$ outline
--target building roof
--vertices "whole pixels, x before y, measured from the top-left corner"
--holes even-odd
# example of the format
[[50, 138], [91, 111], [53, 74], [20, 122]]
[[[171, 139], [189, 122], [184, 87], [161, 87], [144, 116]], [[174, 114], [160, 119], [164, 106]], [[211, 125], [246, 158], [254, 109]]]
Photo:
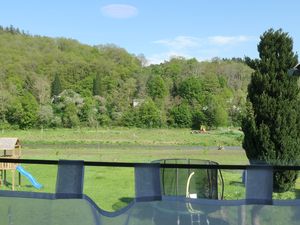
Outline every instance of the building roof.
[[0, 150], [12, 150], [16, 148], [16, 146], [19, 146], [20, 144], [20, 143], [18, 138], [0, 138]]

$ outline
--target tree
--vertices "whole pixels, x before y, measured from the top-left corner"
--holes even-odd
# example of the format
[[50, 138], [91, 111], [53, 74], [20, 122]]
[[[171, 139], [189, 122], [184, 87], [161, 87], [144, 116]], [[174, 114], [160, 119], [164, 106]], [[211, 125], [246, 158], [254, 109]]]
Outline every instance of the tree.
[[24, 96], [20, 96], [12, 98], [8, 106], [7, 113], [6, 111], [6, 116], [7, 120], [10, 124], [15, 125], [22, 129], [32, 128], [36, 125], [38, 117], [38, 104], [35, 99], [33, 95], [28, 92], [26, 92], [22, 95]]
[[193, 101], [199, 102], [201, 101], [202, 87], [201, 80], [195, 77], [189, 77], [179, 84], [178, 93], [181, 97], [187, 100], [191, 103], [195, 102]]
[[207, 95], [204, 102], [205, 104], [202, 109], [205, 116], [205, 125], [212, 127], [226, 126], [228, 123], [228, 114], [224, 105], [224, 102], [222, 102], [222, 99], [218, 99], [217, 97], [212, 95]]
[[33, 89], [32, 92], [34, 96], [35, 96], [38, 101], [39, 104], [45, 104], [49, 102], [50, 96], [50, 83], [46, 78], [42, 77], [36, 77], [35, 81], [33, 85]]
[[38, 120], [39, 124], [42, 128], [44, 127], [48, 127], [50, 126], [52, 121], [53, 121], [54, 115], [53, 110], [51, 106], [52, 105], [41, 105], [38, 112]]
[[162, 99], [167, 93], [167, 89], [164, 81], [161, 77], [160, 75], [154, 75], [150, 77], [146, 85], [147, 87], [147, 91], [150, 97], [154, 100], [158, 99]]
[[9, 95], [8, 91], [3, 88], [2, 89], [2, 84], [0, 84], [0, 119], [1, 123], [7, 122], [6, 121], [5, 115], [7, 110], [9, 99]]
[[141, 104], [138, 114], [139, 116], [140, 123], [139, 125], [143, 127], [150, 128], [161, 127], [162, 123], [160, 112], [158, 108], [156, 106], [154, 102], [150, 99]]
[[[248, 87], [247, 106], [247, 111], [242, 123], [242, 127], [244, 134], [243, 146], [251, 163], [255, 163], [261, 161], [271, 164], [292, 164], [300, 157], [300, 122], [298, 93], [299, 89], [297, 85], [296, 78], [287, 76], [287, 71], [297, 63], [297, 56], [293, 51], [293, 39], [280, 29], [276, 31], [270, 29], [261, 36], [258, 46], [259, 55], [260, 59], [248, 63], [255, 71], [252, 75], [250, 83]], [[281, 172], [274, 172], [274, 189], [280, 192], [289, 190], [294, 184], [298, 174], [293, 171], [285, 171]]]
[[130, 127], [134, 127], [134, 126], [138, 127], [140, 123], [138, 112], [139, 111], [134, 109], [136, 108], [131, 108], [129, 109], [123, 113], [121, 120], [121, 125], [123, 126]]
[[12, 97], [14, 98], [11, 98], [8, 104], [5, 116], [6, 120], [10, 123], [9, 124], [13, 125], [17, 127], [21, 124], [21, 122], [23, 115], [23, 108], [20, 99], [16, 97]]
[[145, 56], [144, 54], [139, 54], [137, 57], [137, 58], [139, 61], [141, 65], [141, 67], [146, 67], [148, 63], [148, 61]]
[[21, 96], [21, 103], [23, 110], [22, 117], [19, 124], [22, 129], [26, 128], [30, 128], [35, 127], [36, 124], [38, 119], [38, 104], [36, 100], [32, 94], [28, 92]]
[[174, 126], [179, 127], [191, 127], [192, 121], [192, 113], [191, 113], [189, 105], [187, 103], [183, 103], [178, 106], [174, 106], [170, 112], [173, 123], [174, 121]]
[[59, 74], [56, 74], [54, 79], [51, 85], [51, 96], [54, 97], [52, 96], [57, 96], [61, 93], [62, 89], [60, 79], [58, 75]]
[[194, 109], [194, 110], [192, 114], [192, 129], [196, 130], [200, 130], [202, 125], [206, 125], [207, 124], [206, 117], [202, 110], [199, 110], [199, 108], [198, 108]]
[[101, 84], [101, 80], [99, 74], [97, 74], [93, 81], [93, 94], [94, 96], [99, 95], [101, 95], [101, 87], [100, 89]]
[[94, 99], [90, 98], [85, 98], [84, 101], [84, 103], [79, 112], [79, 118], [81, 122], [82, 123], [86, 126], [92, 127], [96, 127], [98, 126], [97, 117], [97, 113], [98, 113]]
[[74, 103], [68, 103], [65, 107], [62, 119], [64, 127], [71, 128], [79, 126], [80, 122], [80, 121], [77, 114], [77, 109]]

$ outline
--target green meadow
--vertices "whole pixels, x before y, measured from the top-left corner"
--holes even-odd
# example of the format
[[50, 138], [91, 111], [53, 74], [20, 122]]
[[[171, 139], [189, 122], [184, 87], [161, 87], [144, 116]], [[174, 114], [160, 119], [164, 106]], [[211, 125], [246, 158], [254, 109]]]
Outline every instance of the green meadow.
[[[0, 135], [0, 137], [17, 137], [21, 140], [22, 148], [22, 158], [27, 159], [60, 159], [94, 161], [109, 162], [150, 162], [157, 159], [176, 158], [184, 158], [210, 160], [223, 164], [249, 164], [244, 151], [241, 147], [243, 136], [242, 132], [236, 129], [219, 129], [200, 134], [191, 134], [190, 130], [186, 129], [163, 129], [111, 128], [93, 129], [83, 128], [81, 129], [30, 130], [15, 130], [3, 131]], [[91, 167], [85, 167], [85, 174], [84, 193], [91, 197], [102, 209], [109, 211], [116, 211], [130, 202], [134, 196], [134, 172], [132, 168]], [[49, 165], [35, 165], [23, 164], [22, 166], [36, 178], [44, 187], [40, 190], [35, 189], [23, 176], [21, 186], [17, 186], [15, 190], [47, 192], [53, 193], [55, 190], [57, 167]], [[224, 199], [242, 199], [245, 195], [245, 190], [242, 182], [242, 171], [222, 171], [225, 184]], [[297, 189], [300, 184], [297, 183], [295, 192], [289, 192], [281, 194], [274, 194], [274, 198], [279, 198], [292, 199], [297, 197]], [[0, 187], [7, 190], [11, 189], [11, 173], [8, 171], [8, 185]], [[218, 146], [224, 146], [224, 150], [218, 150]]]

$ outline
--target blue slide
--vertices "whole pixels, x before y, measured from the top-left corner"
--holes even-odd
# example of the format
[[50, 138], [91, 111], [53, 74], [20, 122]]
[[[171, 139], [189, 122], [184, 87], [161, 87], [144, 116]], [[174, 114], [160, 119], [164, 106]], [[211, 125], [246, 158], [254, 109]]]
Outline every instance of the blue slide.
[[20, 165], [19, 164], [16, 168], [17, 171], [28, 179], [35, 188], [40, 189], [42, 188], [42, 185], [36, 181], [36, 179], [28, 172]]

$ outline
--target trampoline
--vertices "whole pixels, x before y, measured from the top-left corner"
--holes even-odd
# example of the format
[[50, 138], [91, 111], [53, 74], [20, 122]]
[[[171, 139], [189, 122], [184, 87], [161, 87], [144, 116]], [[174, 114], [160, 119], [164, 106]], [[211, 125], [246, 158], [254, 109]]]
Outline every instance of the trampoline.
[[[223, 199], [224, 188], [224, 184], [222, 175], [221, 170], [217, 169], [204, 169], [190, 168], [186, 169], [172, 168], [161, 168], [160, 171], [162, 190], [163, 195], [170, 196], [181, 196], [189, 198], [198, 198], [219, 199]], [[153, 163], [166, 164], [204, 165], [218, 165], [218, 163], [209, 160], [191, 159], [162, 159], [153, 161]], [[218, 186], [220, 186], [220, 193], [218, 193]]]
[[[300, 200], [272, 200], [272, 175], [274, 169], [278, 170], [282, 168], [266, 166], [243, 166], [174, 164], [151, 164], [129, 163], [112, 163], [69, 161], [15, 160], [11, 162], [42, 164], [58, 164], [56, 191], [54, 194], [10, 191], [0, 191], [0, 225], [7, 225], [86, 225], [184, 225], [198, 225], [207, 224], [211, 225], [222, 224], [253, 224], [257, 225], [290, 224], [299, 224], [300, 218]], [[161, 168], [178, 168], [187, 169], [247, 169], [246, 192], [246, 199], [242, 200], [195, 199], [182, 196], [167, 196], [162, 194], [161, 182], [160, 178]], [[136, 195], [134, 201], [120, 211], [110, 213], [102, 210], [87, 196], [83, 194], [84, 166], [91, 166], [134, 167], [135, 173], [135, 185]], [[286, 169], [300, 170], [300, 167], [282, 167]]]

